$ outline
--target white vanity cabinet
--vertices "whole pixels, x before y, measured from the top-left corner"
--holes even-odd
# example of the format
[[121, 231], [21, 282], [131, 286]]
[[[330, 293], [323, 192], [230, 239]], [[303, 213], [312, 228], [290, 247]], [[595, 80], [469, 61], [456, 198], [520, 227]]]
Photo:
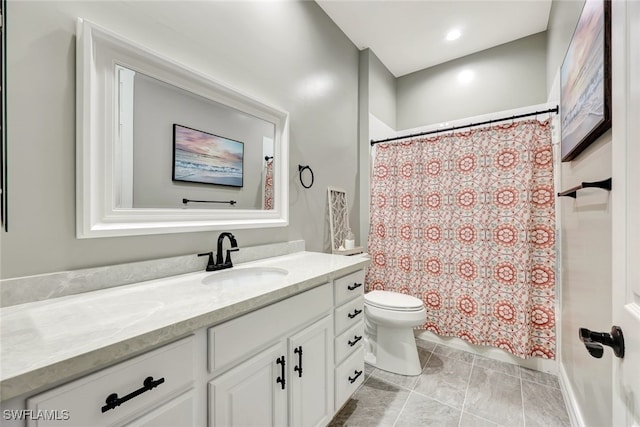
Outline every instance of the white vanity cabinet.
[[325, 426], [333, 417], [333, 375], [332, 316], [329, 315], [290, 337], [282, 340], [209, 383], [210, 425], [219, 427], [248, 426]]
[[339, 410], [342, 406], [364, 380], [364, 283], [365, 273], [363, 269], [334, 280], [335, 328], [335, 410]]
[[[27, 399], [26, 407], [30, 415], [27, 419], [27, 427], [64, 426], [92, 427], [122, 425], [139, 426], [176, 426], [170, 420], [181, 420], [180, 424], [190, 425], [189, 420], [193, 420], [195, 410], [193, 392], [194, 369], [193, 362], [194, 337], [191, 336], [136, 357]], [[107, 400], [113, 397], [113, 405], [109, 405]]]
[[209, 370], [215, 373], [238, 361], [249, 358], [209, 382], [209, 423], [211, 427], [256, 426], [324, 426], [330, 421], [334, 412], [333, 397], [333, 292], [331, 283], [318, 287], [215, 327], [209, 329]]
[[332, 420], [334, 410], [333, 393], [334, 385], [333, 352], [333, 316], [329, 315], [298, 333], [288, 340], [290, 363], [289, 375], [290, 415], [289, 426], [324, 426]]
[[[364, 270], [359, 270], [281, 300], [209, 328], [200, 327], [189, 336], [35, 395], [17, 397], [6, 403], [24, 414], [22, 422], [11, 424], [29, 427], [70, 426], [90, 426], [165, 427], [186, 426], [232, 427], [236, 426], [313, 427], [326, 426], [363, 380], [364, 366], [363, 336], [364, 332]], [[233, 311], [237, 309], [231, 305], [223, 309]], [[261, 304], [259, 296], [254, 299], [254, 304]]]
[[190, 389], [189, 391], [173, 399], [154, 410], [139, 418], [125, 425], [125, 427], [155, 427], [164, 426], [168, 427], [183, 426], [195, 426], [194, 410], [196, 397], [194, 389]]
[[209, 382], [209, 426], [260, 426], [271, 427], [287, 425], [287, 391], [277, 382], [281, 377], [281, 368], [279, 362], [286, 352], [286, 343], [282, 341], [272, 346], [224, 374]]

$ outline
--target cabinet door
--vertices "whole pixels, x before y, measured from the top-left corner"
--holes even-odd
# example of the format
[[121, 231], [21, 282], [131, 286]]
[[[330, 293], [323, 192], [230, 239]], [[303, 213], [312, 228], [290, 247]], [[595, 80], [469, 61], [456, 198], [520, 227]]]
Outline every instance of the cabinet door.
[[126, 427], [163, 427], [190, 426], [194, 426], [194, 402], [195, 398], [193, 389], [188, 392], [170, 401], [140, 418], [130, 423], [126, 424]]
[[297, 427], [318, 426], [323, 426], [329, 423], [333, 415], [333, 317], [330, 315], [315, 323], [296, 334], [288, 340], [289, 354], [290, 414], [289, 425]]
[[286, 373], [278, 361], [284, 359], [286, 354], [286, 341], [282, 340], [209, 383], [209, 427], [261, 427], [276, 426], [280, 427], [286, 425], [287, 415], [287, 388], [289, 381], [289, 377], [285, 377], [286, 385], [278, 381]]

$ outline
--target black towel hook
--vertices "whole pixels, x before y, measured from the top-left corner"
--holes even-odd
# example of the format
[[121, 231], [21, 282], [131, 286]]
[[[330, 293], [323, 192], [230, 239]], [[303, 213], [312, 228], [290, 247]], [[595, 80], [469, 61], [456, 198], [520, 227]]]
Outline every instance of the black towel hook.
[[[299, 165], [298, 168], [299, 174], [299, 178], [302, 186], [307, 189], [311, 188], [314, 182], [314, 174], [311, 168], [307, 165], [303, 166], [304, 165]], [[308, 186], [304, 183], [302, 174], [304, 170], [308, 170], [311, 175], [311, 182]]]

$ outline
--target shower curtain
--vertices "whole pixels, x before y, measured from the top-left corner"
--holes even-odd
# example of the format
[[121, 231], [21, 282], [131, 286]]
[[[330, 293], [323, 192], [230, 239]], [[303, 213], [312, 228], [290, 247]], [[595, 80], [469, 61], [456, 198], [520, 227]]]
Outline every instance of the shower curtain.
[[263, 210], [269, 210], [273, 209], [273, 196], [274, 198], [273, 189], [273, 159], [268, 159], [266, 161], [263, 173]]
[[412, 295], [423, 300], [427, 309], [427, 319], [422, 328], [444, 336], [455, 336], [474, 344], [498, 347], [522, 358], [534, 356], [555, 359], [555, 222], [551, 133], [549, 121], [527, 120], [502, 125], [376, 145], [371, 180], [371, 212], [368, 251], [372, 258], [366, 280], [367, 290], [388, 290]]

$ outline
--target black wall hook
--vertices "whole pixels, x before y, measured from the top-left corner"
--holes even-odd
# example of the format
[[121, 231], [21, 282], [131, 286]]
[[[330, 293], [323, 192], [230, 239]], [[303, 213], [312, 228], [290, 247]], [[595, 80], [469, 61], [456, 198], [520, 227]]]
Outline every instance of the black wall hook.
[[[298, 168], [300, 181], [302, 186], [305, 188], [311, 188], [314, 182], [314, 174], [311, 168], [307, 165], [303, 166], [304, 165], [299, 165]], [[306, 185], [303, 180], [303, 175], [302, 175], [305, 170], [308, 170], [311, 176], [311, 181], [309, 185]]]

